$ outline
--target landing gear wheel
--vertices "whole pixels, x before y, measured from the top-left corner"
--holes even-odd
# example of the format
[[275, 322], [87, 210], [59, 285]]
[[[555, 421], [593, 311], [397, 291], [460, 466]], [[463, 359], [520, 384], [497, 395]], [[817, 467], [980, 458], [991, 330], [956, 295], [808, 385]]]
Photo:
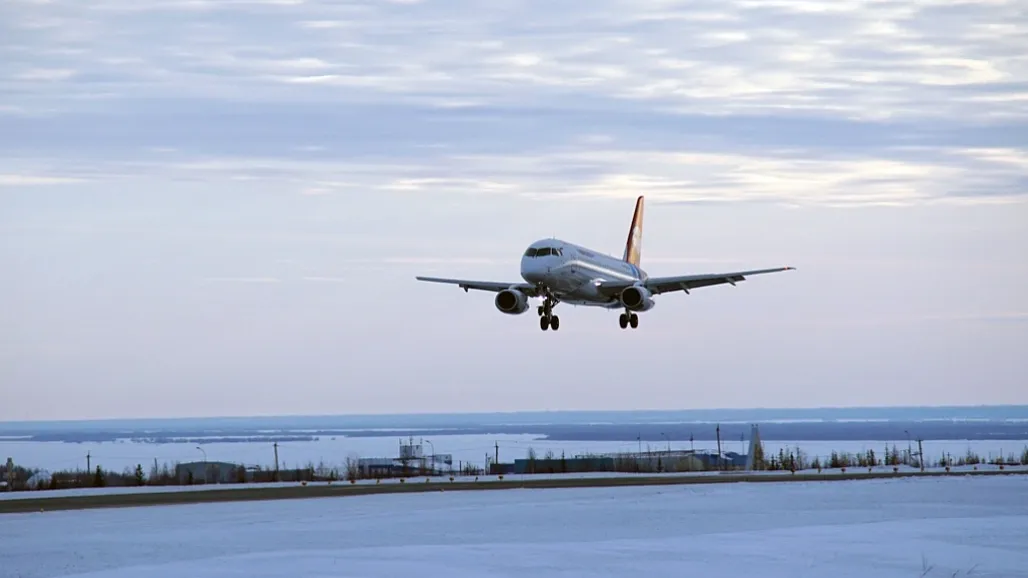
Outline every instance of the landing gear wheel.
[[540, 326], [541, 330], [546, 331], [550, 326], [550, 318], [546, 316], [541, 316], [540, 319]]
[[559, 317], [557, 316], [552, 316], [550, 320], [550, 323], [552, 330], [557, 331], [559, 328]]
[[638, 327], [639, 320], [637, 314], [633, 313], [631, 313], [629, 318], [629, 322], [632, 328], [634, 329]]
[[620, 327], [623, 329], [627, 328], [629, 321], [628, 316], [625, 312], [620, 315], [619, 321]]

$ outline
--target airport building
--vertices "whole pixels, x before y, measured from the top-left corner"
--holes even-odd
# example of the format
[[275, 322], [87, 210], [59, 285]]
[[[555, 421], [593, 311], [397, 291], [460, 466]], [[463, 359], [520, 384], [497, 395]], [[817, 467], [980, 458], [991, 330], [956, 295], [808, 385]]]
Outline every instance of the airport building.
[[359, 459], [357, 465], [360, 477], [367, 478], [438, 474], [447, 471], [452, 471], [453, 459], [451, 454], [435, 454], [433, 447], [433, 452], [429, 454], [424, 453], [424, 440], [419, 440], [416, 444], [412, 437], [406, 442], [401, 440], [399, 446], [399, 452], [397, 457], [383, 457], [363, 458]]

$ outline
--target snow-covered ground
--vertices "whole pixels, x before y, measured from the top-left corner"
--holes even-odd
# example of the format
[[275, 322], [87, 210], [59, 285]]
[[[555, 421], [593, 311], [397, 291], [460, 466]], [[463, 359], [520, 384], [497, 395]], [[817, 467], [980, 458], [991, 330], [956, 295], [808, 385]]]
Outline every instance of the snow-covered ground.
[[0, 524], [0, 576], [26, 578], [66, 576], [114, 577], [313, 576], [566, 576], [874, 577], [1028, 577], [1028, 476], [963, 477], [806, 483], [777, 483], [408, 494], [262, 502], [222, 503], [4, 515]]

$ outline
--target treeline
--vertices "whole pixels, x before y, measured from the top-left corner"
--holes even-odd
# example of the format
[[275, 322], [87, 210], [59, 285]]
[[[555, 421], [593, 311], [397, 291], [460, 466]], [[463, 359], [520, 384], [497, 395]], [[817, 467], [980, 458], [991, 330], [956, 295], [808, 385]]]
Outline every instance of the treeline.
[[[781, 448], [776, 455], [765, 456], [762, 444], [758, 444], [755, 460], [755, 469], [764, 470], [789, 470], [794, 471], [812, 469], [839, 469], [851, 467], [897, 467], [901, 465], [920, 468], [921, 462], [920, 457], [916, 451], [901, 451], [894, 445], [890, 448], [886, 447], [880, 455], [872, 449], [854, 453], [833, 451], [822, 460], [820, 456], [816, 456], [811, 459], [799, 448], [791, 449]], [[1028, 445], [1018, 458], [1013, 452], [1004, 457], [1000, 455], [985, 459], [969, 448], [965, 454], [955, 458], [947, 452], [936, 460], [926, 462], [924, 467], [959, 467], [986, 464], [1001, 466], [1028, 465]]]
[[6, 481], [10, 479], [10, 489], [14, 491], [35, 490], [49, 490], [108, 487], [156, 486], [199, 485], [217, 483], [243, 483], [296, 482], [313, 481], [317, 479], [338, 479], [337, 471], [320, 470], [310, 463], [304, 467], [274, 469], [260, 466], [247, 467], [240, 465], [233, 467], [228, 473], [211, 467], [211, 471], [217, 471], [217, 476], [204, 479], [203, 472], [197, 474], [194, 468], [180, 468], [178, 463], [170, 465], [166, 462], [160, 466], [155, 463], [146, 471], [141, 463], [132, 468], [127, 467], [120, 472], [97, 466], [91, 471], [81, 469], [50, 472], [16, 465], [11, 471], [10, 478], [5, 465], [0, 465], [0, 480]]
[[131, 443], [159, 444], [170, 444], [181, 443], [188, 444], [263, 443], [307, 442], [320, 441], [318, 437], [311, 435], [282, 435], [278, 436], [230, 437], [204, 437], [190, 438], [163, 436], [137, 437], [128, 438]]
[[[259, 465], [250, 466], [236, 465], [227, 470], [214, 463], [193, 462], [184, 466], [178, 462], [159, 465], [155, 462], [146, 470], [141, 463], [118, 472], [98, 465], [91, 471], [80, 469], [49, 472], [36, 468], [28, 468], [16, 465], [11, 472], [10, 489], [15, 491], [110, 487], [200, 485], [211, 484], [335, 481], [371, 478], [383, 479], [388, 478], [422, 477], [433, 475], [430, 470], [413, 464], [408, 467], [386, 472], [362, 473], [357, 458], [348, 457], [342, 467], [328, 465], [322, 461], [316, 465], [309, 461], [303, 466], [288, 468], [277, 468]], [[484, 469], [465, 463], [459, 471], [450, 471], [450, 475], [478, 476], [484, 474]], [[6, 465], [0, 463], [0, 480], [8, 480]]]

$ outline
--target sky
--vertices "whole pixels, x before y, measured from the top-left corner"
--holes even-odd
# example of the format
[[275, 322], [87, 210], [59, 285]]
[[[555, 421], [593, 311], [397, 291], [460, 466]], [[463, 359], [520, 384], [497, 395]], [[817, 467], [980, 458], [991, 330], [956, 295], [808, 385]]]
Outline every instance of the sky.
[[[0, 420], [173, 416], [675, 408], [1028, 403], [1028, 44], [1023, 38], [1028, 16], [1018, 0], [963, 1], [745, 0], [543, 2], [224, 0], [6, 0], [0, 11]], [[637, 195], [647, 195], [642, 265], [652, 276], [792, 266], [797, 270], [749, 278], [744, 283], [660, 296], [634, 332], [619, 329], [616, 312], [560, 305], [561, 331], [541, 333], [534, 312], [516, 318], [499, 313], [490, 294], [415, 281], [419, 274], [518, 282], [520, 253], [535, 239], [554, 236], [620, 255]]]

